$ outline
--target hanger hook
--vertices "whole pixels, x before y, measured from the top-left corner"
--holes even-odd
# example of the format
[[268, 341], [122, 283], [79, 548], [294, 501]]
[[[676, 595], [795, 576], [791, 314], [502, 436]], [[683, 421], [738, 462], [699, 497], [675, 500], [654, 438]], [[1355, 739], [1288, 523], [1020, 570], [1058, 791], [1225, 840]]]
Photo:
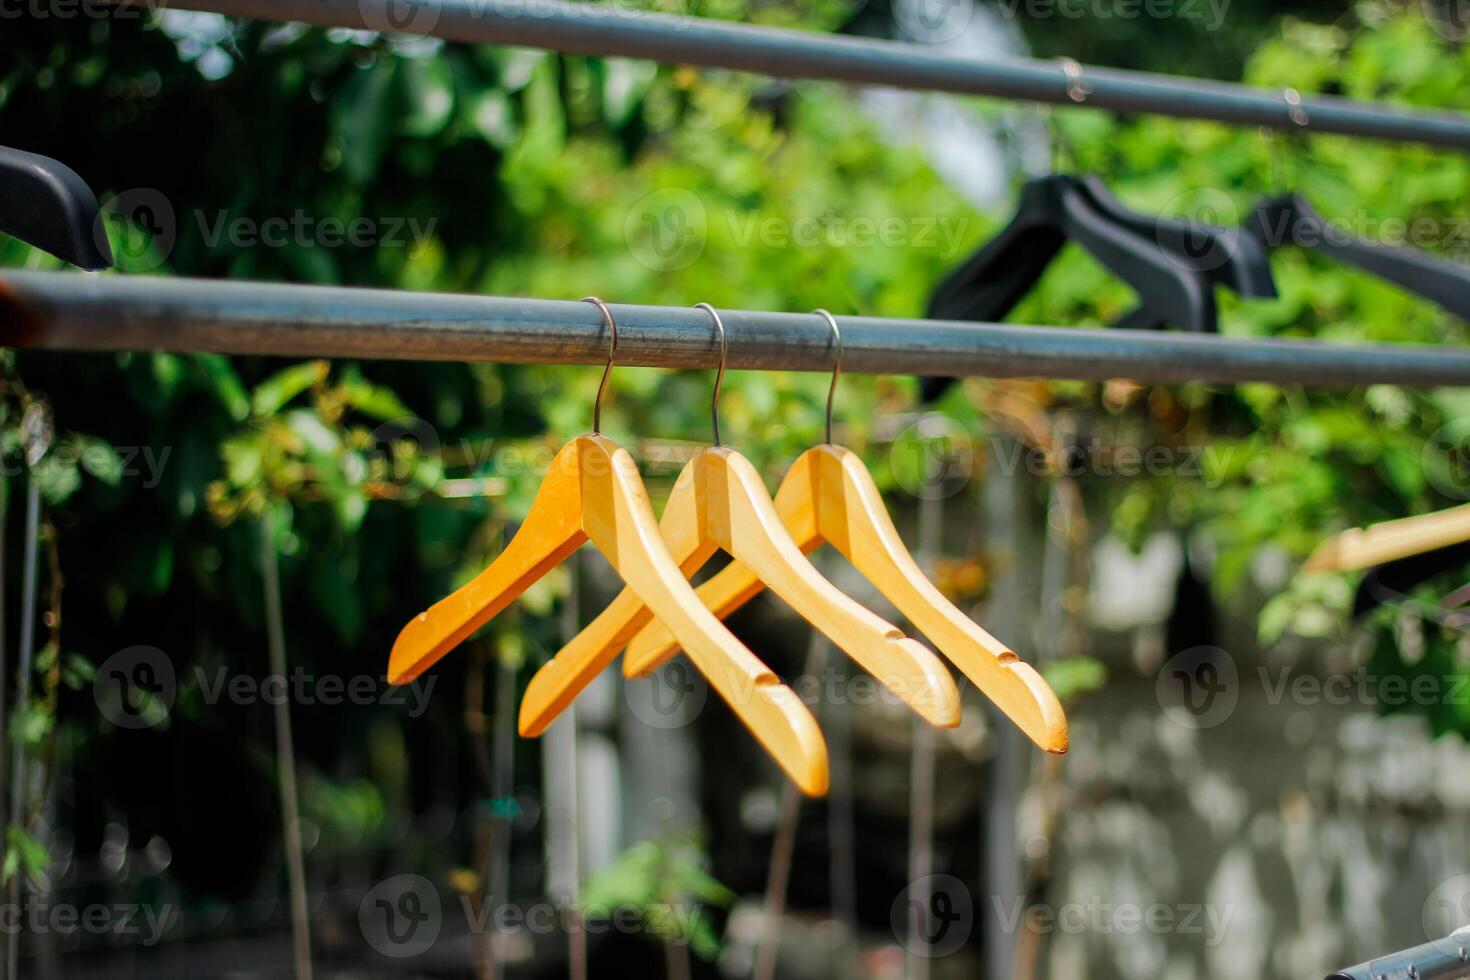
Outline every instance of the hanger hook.
[[721, 447], [718, 408], [723, 379], [725, 373], [728, 351], [726, 332], [721, 317], [712, 305], [705, 303], [700, 303], [695, 306], [709, 313], [717, 329], [720, 343], [720, 360], [712, 396], [711, 413], [713, 436], [713, 445], [717, 448]]
[[594, 435], [600, 435], [600, 416], [603, 397], [613, 365], [617, 346], [617, 328], [615, 320], [607, 305], [598, 297], [590, 296], [583, 298], [582, 302], [592, 303], [599, 308], [610, 331], [610, 341], [607, 364], [600, 382], [594, 406], [592, 431]]
[[836, 353], [832, 377], [826, 404], [826, 444], [833, 444], [833, 409], [834, 399], [842, 366], [844, 349], [842, 336], [835, 318], [830, 312], [825, 309], [820, 308], [813, 311], [816, 315], [824, 317], [830, 326], [833, 336]]

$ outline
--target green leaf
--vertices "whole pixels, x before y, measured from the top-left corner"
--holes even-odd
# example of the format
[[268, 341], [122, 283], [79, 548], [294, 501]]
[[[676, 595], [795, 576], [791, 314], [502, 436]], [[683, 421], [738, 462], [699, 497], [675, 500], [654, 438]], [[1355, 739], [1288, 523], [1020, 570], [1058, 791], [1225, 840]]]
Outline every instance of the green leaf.
[[4, 863], [4, 878], [7, 882], [19, 871], [23, 871], [26, 876], [33, 877], [46, 872], [50, 862], [49, 852], [43, 843], [20, 826], [13, 824], [7, 827], [6, 838], [8, 846]]
[[348, 403], [354, 408], [364, 414], [383, 421], [408, 418], [413, 414], [409, 409], [390, 388], [373, 384], [362, 378], [360, 374], [352, 373], [343, 378], [343, 383]]
[[513, 143], [519, 133], [512, 101], [503, 91], [493, 89], [483, 93], [476, 102], [470, 116], [470, 122], [476, 132], [488, 143], [498, 149], [504, 149]]
[[358, 184], [365, 184], [376, 175], [392, 134], [392, 95], [398, 60], [390, 57], [380, 57], [369, 67], [356, 71], [334, 101], [333, 133], [340, 151], [343, 170], [349, 180]]
[[320, 361], [308, 361], [285, 368], [258, 385], [252, 394], [252, 410], [257, 417], [269, 417], [325, 376], [326, 364]]
[[1041, 674], [1064, 704], [1082, 694], [1099, 690], [1106, 684], [1108, 673], [1103, 663], [1091, 657], [1079, 656], [1042, 661]]
[[81, 690], [93, 682], [96, 672], [96, 666], [86, 657], [77, 653], [68, 653], [62, 658], [61, 673], [62, 682], [71, 690]]
[[250, 399], [240, 378], [230, 360], [222, 355], [209, 353], [192, 354], [193, 361], [208, 381], [210, 388], [226, 410], [230, 418], [236, 422], [244, 421], [250, 413]]
[[118, 486], [124, 474], [123, 460], [110, 444], [100, 439], [80, 436], [73, 438], [72, 443], [78, 455], [81, 466], [86, 472], [111, 486]]
[[63, 460], [57, 453], [52, 453], [43, 458], [31, 471], [31, 476], [36, 482], [42, 496], [49, 505], [56, 506], [66, 501], [81, 485], [81, 475], [75, 456]]
[[251, 431], [230, 439], [221, 445], [220, 452], [225, 465], [227, 478], [232, 485], [238, 488], [244, 488], [252, 485], [262, 476], [264, 447], [262, 434], [257, 431]]
[[608, 123], [616, 128], [624, 125], [635, 110], [657, 76], [659, 68], [654, 62], [619, 58], [609, 58], [604, 60], [603, 97], [603, 112]]
[[407, 58], [401, 60], [397, 74], [400, 107], [399, 124], [403, 133], [411, 137], [426, 138], [438, 135], [450, 120], [455, 104], [453, 75], [446, 61], [441, 57]]
[[33, 703], [23, 706], [15, 711], [10, 720], [9, 727], [10, 738], [32, 749], [40, 747], [54, 724], [54, 717], [41, 707]]

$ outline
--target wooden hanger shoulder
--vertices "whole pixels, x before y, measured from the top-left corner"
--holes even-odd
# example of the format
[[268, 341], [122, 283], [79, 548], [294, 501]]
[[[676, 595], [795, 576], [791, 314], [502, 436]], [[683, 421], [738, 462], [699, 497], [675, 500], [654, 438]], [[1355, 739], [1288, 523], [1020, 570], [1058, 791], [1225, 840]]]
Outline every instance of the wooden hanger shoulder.
[[[884, 595], [1037, 744], [1051, 753], [1065, 752], [1069, 744], [1066, 717], [1058, 699], [1044, 679], [1015, 653], [959, 611], [924, 575], [903, 544], [883, 504], [879, 490], [859, 458], [849, 450], [831, 445], [815, 447], [802, 455], [788, 473], [775, 498], [776, 510], [806, 551], [826, 541], [847, 557]], [[761, 591], [760, 581], [743, 566], [732, 564], [698, 588], [699, 596], [722, 617]], [[678, 650], [672, 636], [655, 621], [647, 625], [629, 643], [623, 672], [637, 676], [657, 668]]]
[[699, 453], [691, 463], [700, 489], [707, 536], [728, 553], [884, 685], [891, 689], [934, 726], [953, 727], [960, 721], [959, 693], [946, 668], [932, 652], [839, 590], [816, 569], [789, 535], [755, 467], [743, 456], [729, 449], [713, 448]]
[[391, 684], [409, 683], [493, 618], [550, 569], [558, 564], [587, 540], [581, 521], [581, 448], [577, 439], [557, 452], [526, 517], [507, 546], [488, 567], [468, 583], [417, 616], [402, 629], [390, 653], [388, 679]]
[[1342, 532], [1323, 542], [1304, 563], [1303, 571], [1351, 571], [1372, 567], [1470, 540], [1470, 503], [1433, 513], [1398, 519]]
[[[599, 444], [584, 455], [584, 509], [595, 509], [596, 517], [587, 522], [587, 533], [639, 599], [668, 626], [703, 675], [804, 792], [815, 796], [826, 792], [829, 778], [826, 745], [814, 719], [802, 701], [723, 626], [697, 599], [692, 588], [665, 544], [631, 455], [600, 437], [583, 437]], [[595, 467], [586, 466], [590, 455], [601, 454]]]
[[[538, 578], [590, 538], [628, 584], [634, 597], [631, 623], [646, 621], [645, 606], [667, 623], [698, 669], [803, 791], [816, 796], [825, 792], [829, 777], [825, 743], [810, 710], [702, 605], [665, 546], [632, 456], [605, 437], [584, 434], [558, 452], [523, 525], [499, 557], [475, 579], [410, 622], [400, 634], [390, 658], [389, 677], [399, 684], [413, 678], [492, 618]], [[532, 679], [531, 707], [522, 706], [523, 728], [534, 728], [566, 705], [604, 665], [582, 650], [562, 664], [549, 663]]]

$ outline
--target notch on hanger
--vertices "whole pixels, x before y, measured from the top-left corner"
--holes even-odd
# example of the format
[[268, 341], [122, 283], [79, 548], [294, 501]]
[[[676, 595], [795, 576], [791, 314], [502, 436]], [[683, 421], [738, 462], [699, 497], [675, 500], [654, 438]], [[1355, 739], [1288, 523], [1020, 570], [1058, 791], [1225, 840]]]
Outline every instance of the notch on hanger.
[[83, 269], [98, 270], [112, 267], [113, 257], [105, 233], [96, 196], [78, 174], [63, 164], [51, 158], [0, 145], [0, 231]]
[[[594, 409], [593, 433], [576, 437], [557, 453], [521, 527], [494, 562], [473, 580], [411, 621], [399, 634], [390, 656], [388, 679], [395, 684], [408, 683], [494, 617], [525, 590], [589, 539], [642, 603], [628, 624], [629, 636], [656, 614], [680, 639], [696, 667], [793, 780], [806, 794], [821, 795], [828, 786], [827, 748], [813, 717], [801, 700], [703, 607], [663, 542], [646, 492], [631, 454], [600, 434], [600, 406], [616, 351], [616, 323], [606, 304], [589, 297], [601, 312], [611, 335], [608, 361]], [[563, 707], [577, 692], [565, 687], [553, 693]]]
[[[844, 651], [933, 725], [951, 728], [959, 723], [960, 696], [951, 677], [933, 653], [838, 590], [814, 568], [788, 533], [754, 466], [741, 455], [719, 444], [718, 403], [725, 363], [725, 329], [717, 311], [707, 304], [699, 304], [711, 317], [719, 335], [722, 355], [712, 401], [713, 446], [696, 453], [679, 474], [659, 525], [664, 541], [683, 574], [692, 575], [719, 550], [729, 553]], [[648, 623], [639, 594], [626, 589], [532, 678], [523, 697], [520, 720], [523, 733], [534, 734], [545, 729], [569, 700], [566, 692], [580, 690]]]
[[[810, 552], [827, 543], [844, 556], [926, 637], [1037, 744], [1048, 751], [1062, 754], [1068, 747], [1067, 720], [1055, 693], [1032, 667], [957, 609], [926, 577], [904, 545], [870, 473], [855, 453], [832, 442], [832, 408], [842, 362], [841, 333], [834, 316], [818, 309], [831, 328], [836, 355], [827, 401], [825, 443], [801, 454], [783, 480], [774, 500], [781, 521], [802, 552]], [[764, 590], [759, 577], [736, 560], [695, 590], [703, 602], [722, 620]], [[654, 671], [678, 651], [677, 639], [656, 621], [645, 626], [629, 643], [623, 666], [626, 676], [641, 676]]]

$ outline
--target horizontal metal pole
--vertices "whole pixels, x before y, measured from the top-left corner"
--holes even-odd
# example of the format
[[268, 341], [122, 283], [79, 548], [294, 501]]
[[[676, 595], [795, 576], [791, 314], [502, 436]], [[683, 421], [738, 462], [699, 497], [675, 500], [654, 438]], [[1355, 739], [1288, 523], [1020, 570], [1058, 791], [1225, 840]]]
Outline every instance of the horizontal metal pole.
[[1296, 130], [1306, 130], [1470, 148], [1470, 117], [1456, 113], [1417, 111], [1333, 97], [1300, 98], [1293, 90], [1274, 91], [1159, 74], [1088, 67], [1071, 62], [1000, 58], [982, 61], [945, 54], [920, 44], [873, 40], [621, 9], [615, 5], [549, 0], [130, 0], [143, 3], [271, 20], [429, 35], [453, 41], [527, 46], [572, 53], [626, 57], [744, 71], [785, 78], [804, 78], [988, 96]]
[[1418, 980], [1459, 980], [1470, 975], [1470, 927], [1466, 927], [1446, 938], [1398, 952], [1331, 974], [1326, 980], [1398, 980], [1403, 977]]
[[[83, 351], [134, 350], [202, 351], [262, 355], [600, 365], [606, 363], [611, 338], [596, 307], [582, 302], [295, 285], [56, 272], [0, 270], [0, 345], [16, 348]], [[868, 374], [1129, 379], [1151, 382], [1260, 382], [1327, 387], [1390, 383], [1419, 387], [1470, 385], [1470, 350], [1420, 346], [1365, 346], [1107, 329], [1085, 329], [840, 316], [844, 371]], [[831, 371], [835, 351], [827, 322], [814, 314], [722, 310], [730, 369]], [[700, 309], [610, 304], [617, 324], [617, 365], [673, 368], [715, 368], [720, 360], [718, 336], [707, 313]]]

